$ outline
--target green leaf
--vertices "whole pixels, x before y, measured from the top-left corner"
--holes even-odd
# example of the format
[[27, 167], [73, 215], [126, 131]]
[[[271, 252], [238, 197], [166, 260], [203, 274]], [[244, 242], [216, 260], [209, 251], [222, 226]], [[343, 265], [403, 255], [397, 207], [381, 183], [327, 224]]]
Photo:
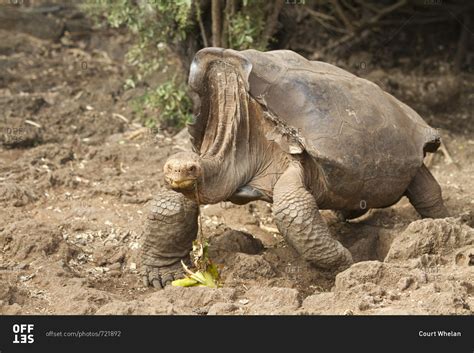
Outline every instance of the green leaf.
[[172, 285], [173, 286], [188, 287], [197, 285], [199, 282], [191, 278], [187, 277], [186, 277], [182, 279], [175, 280], [171, 283]]
[[217, 281], [219, 280], [219, 274], [217, 266], [214, 264], [210, 264], [208, 267], [208, 271], [216, 282]]
[[212, 288], [216, 288], [218, 287], [216, 282], [212, 274], [206, 271], [206, 272], [203, 273], [203, 275], [205, 279], [205, 285], [208, 287]]

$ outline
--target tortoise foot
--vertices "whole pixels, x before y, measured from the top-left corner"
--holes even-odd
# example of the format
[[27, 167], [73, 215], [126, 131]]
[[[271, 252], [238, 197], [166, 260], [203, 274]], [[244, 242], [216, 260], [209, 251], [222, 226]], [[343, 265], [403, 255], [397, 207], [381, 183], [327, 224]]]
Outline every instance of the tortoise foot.
[[142, 271], [143, 285], [147, 287], [153, 287], [157, 289], [163, 289], [170, 284], [176, 279], [182, 278], [184, 275], [184, 271], [181, 262], [178, 262], [168, 266], [160, 266], [162, 267], [154, 266], [144, 265]]

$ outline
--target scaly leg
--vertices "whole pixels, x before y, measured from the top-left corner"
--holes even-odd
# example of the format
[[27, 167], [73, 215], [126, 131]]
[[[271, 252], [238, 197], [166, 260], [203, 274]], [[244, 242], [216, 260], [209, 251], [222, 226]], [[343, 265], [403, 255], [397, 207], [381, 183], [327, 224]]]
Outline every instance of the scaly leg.
[[304, 172], [300, 164], [296, 162], [292, 162], [277, 182], [274, 188], [273, 201], [273, 209], [277, 226], [289, 244], [293, 246], [303, 257], [306, 260], [314, 266], [339, 272], [350, 266], [353, 262], [350, 252], [339, 242], [332, 237], [325, 222], [321, 216], [315, 200], [311, 193], [306, 189], [304, 181]]
[[143, 275], [144, 285], [151, 285], [157, 288], [163, 288], [177, 277], [182, 274], [182, 266], [179, 260], [189, 260], [189, 254], [192, 248], [192, 242], [196, 239], [198, 228], [197, 222], [199, 209], [196, 203], [188, 199], [180, 193], [168, 190], [162, 190], [154, 199], [149, 213], [145, 230], [144, 242], [142, 247], [141, 258], [143, 269]]
[[415, 208], [420, 215], [424, 218], [444, 218], [449, 216], [447, 209], [444, 205], [440, 186], [427, 167], [423, 164], [416, 175], [411, 182], [407, 189], [406, 194], [410, 202]]

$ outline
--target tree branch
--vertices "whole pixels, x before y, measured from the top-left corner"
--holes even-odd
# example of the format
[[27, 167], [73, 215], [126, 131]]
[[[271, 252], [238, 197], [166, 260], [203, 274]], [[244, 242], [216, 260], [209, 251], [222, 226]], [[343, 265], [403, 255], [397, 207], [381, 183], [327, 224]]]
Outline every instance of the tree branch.
[[201, 37], [202, 38], [204, 47], [208, 47], [209, 45], [206, 34], [204, 25], [202, 19], [201, 14], [201, 10], [199, 6], [199, 2], [197, 1], [193, 2], [195, 3], [196, 16], [198, 24], [200, 29]]
[[459, 72], [461, 68], [464, 61], [465, 55], [466, 54], [469, 35], [472, 34], [469, 28], [471, 23], [471, 17], [469, 13], [465, 13], [463, 16], [463, 20], [461, 24], [461, 33], [458, 42], [456, 53], [454, 59], [453, 68], [455, 72]]
[[236, 0], [226, 0], [226, 4], [223, 13], [224, 16], [222, 28], [222, 37], [221, 39], [223, 46], [228, 47], [229, 45], [229, 33], [230, 19], [234, 17], [233, 16], [235, 13], [236, 4], [235, 3]]
[[221, 30], [222, 28], [221, 21], [220, 0], [212, 0], [211, 6], [212, 18], [212, 45], [215, 47], [220, 47], [222, 46], [221, 37]]
[[267, 46], [269, 42], [269, 41], [274, 34], [277, 28], [278, 24], [278, 18], [284, 3], [284, 0], [276, 0], [274, 4], [273, 10], [271, 14], [267, 19], [267, 22], [262, 35], [262, 41], [265, 46]]
[[344, 36], [338, 40], [334, 42], [323, 48], [322, 52], [325, 52], [341, 45], [352, 39], [359, 34], [365, 29], [377, 23], [382, 18], [403, 6], [408, 2], [405, 0], [401, 0], [396, 3], [383, 9], [378, 11], [377, 14], [369, 19], [358, 24], [354, 31]]
[[342, 21], [347, 29], [351, 32], [355, 31], [354, 30], [354, 27], [349, 19], [348, 19], [339, 3], [339, 1], [337, 0], [333, 0], [331, 1], [335, 9], [338, 16]]

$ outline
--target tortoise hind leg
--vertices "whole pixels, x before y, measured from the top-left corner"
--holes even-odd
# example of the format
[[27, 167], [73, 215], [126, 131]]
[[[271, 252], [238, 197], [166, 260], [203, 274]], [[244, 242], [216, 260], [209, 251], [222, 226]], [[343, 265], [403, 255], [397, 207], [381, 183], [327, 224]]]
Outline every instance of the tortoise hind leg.
[[280, 231], [287, 241], [296, 251], [302, 255], [304, 259], [314, 266], [335, 271], [341, 271], [350, 266], [353, 262], [350, 252], [339, 242], [331, 237], [327, 226], [320, 214], [314, 197], [306, 188], [304, 182], [304, 171], [299, 163], [293, 162], [286, 170], [275, 184], [273, 196], [273, 209], [276, 223]]
[[420, 215], [424, 218], [441, 218], [448, 217], [449, 215], [442, 198], [441, 187], [426, 166], [423, 164], [409, 185], [405, 194], [408, 198], [410, 202], [415, 208]]

